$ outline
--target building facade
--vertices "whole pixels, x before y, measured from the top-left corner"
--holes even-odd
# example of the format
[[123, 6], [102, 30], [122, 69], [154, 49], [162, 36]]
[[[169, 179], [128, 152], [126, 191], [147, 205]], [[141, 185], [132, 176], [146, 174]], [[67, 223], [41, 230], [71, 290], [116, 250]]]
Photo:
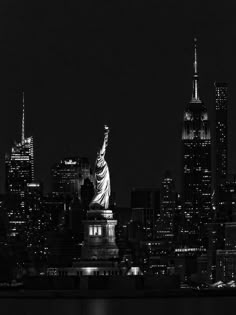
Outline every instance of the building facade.
[[[133, 235], [139, 234], [140, 240], [145, 241], [150, 241], [155, 239], [156, 235], [158, 218], [160, 214], [160, 191], [156, 190], [141, 188], [134, 188], [131, 192], [131, 207], [132, 211], [131, 220], [133, 224], [136, 228], [132, 229], [138, 231]], [[134, 237], [138, 240], [136, 236]]]
[[174, 229], [174, 219], [176, 203], [176, 197], [175, 186], [174, 181], [169, 171], [168, 173], [168, 170], [165, 174], [164, 178], [162, 179], [160, 193], [160, 221], [159, 228], [160, 226], [159, 232], [168, 233], [173, 233]]
[[62, 159], [59, 163], [57, 163], [53, 166], [51, 170], [52, 180], [52, 191], [57, 194], [62, 195], [69, 195], [73, 196], [77, 195], [80, 199], [81, 191], [81, 187], [84, 183], [84, 179], [88, 179], [93, 183], [93, 177], [91, 173], [91, 169], [89, 161], [87, 158], [72, 157]]
[[28, 184], [34, 181], [34, 154], [33, 137], [25, 137], [24, 126], [24, 93], [23, 96], [23, 104], [22, 123], [21, 142], [15, 143], [11, 150], [10, 154], [6, 154], [5, 159], [6, 181], [6, 185], [5, 189], [8, 196], [8, 212], [9, 222], [10, 236], [16, 236], [22, 229], [25, 225], [26, 219], [25, 194], [27, 189], [27, 184]]
[[183, 205], [183, 226], [182, 230], [183, 240], [186, 245], [187, 242], [190, 246], [194, 246], [202, 244], [204, 236], [204, 228], [205, 224], [212, 221], [213, 217], [211, 202], [211, 183], [212, 179], [211, 168], [211, 141], [210, 126], [207, 109], [201, 100], [199, 94], [199, 80], [197, 66], [197, 44], [195, 39], [194, 58], [194, 66], [193, 87], [192, 98], [190, 102], [187, 106], [184, 112], [184, 116], [182, 136], [183, 164], [182, 183]]
[[215, 85], [215, 155], [216, 153], [215, 170], [216, 182], [218, 186], [222, 181], [226, 179], [228, 171], [227, 172], [228, 164], [228, 124], [227, 120], [228, 102], [228, 85], [225, 83], [220, 83], [216, 82]]

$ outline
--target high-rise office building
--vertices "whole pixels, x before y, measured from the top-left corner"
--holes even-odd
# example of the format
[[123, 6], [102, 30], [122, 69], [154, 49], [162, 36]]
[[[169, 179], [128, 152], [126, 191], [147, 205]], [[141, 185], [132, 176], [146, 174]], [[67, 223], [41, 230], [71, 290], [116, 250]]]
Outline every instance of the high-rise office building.
[[216, 251], [225, 247], [225, 226], [223, 223], [219, 223], [213, 222], [215, 223], [208, 224], [207, 231], [208, 229], [208, 248], [207, 252], [208, 262], [208, 266], [207, 270], [208, 276], [208, 281], [213, 282], [215, 282], [216, 278]]
[[227, 120], [228, 100], [228, 85], [225, 83], [220, 83], [216, 82], [215, 85], [215, 107], [214, 142], [214, 204], [216, 211], [216, 220], [219, 222], [226, 222], [228, 218], [227, 217], [229, 213], [225, 206], [226, 204], [226, 190], [228, 196], [230, 191], [227, 191], [229, 187], [228, 178], [228, 172], [227, 168], [228, 164], [228, 124]]
[[91, 173], [91, 169], [89, 161], [87, 158], [73, 157], [69, 157], [71, 158], [66, 158], [61, 160], [60, 162], [55, 164], [52, 168], [51, 172], [52, 178], [52, 188], [53, 192], [59, 195], [69, 195], [73, 196], [77, 195], [80, 199], [81, 195], [81, 187], [84, 183], [84, 180], [88, 178], [93, 183], [93, 177]]
[[154, 250], [149, 248], [152, 247], [151, 243], [156, 240], [158, 228], [158, 219], [160, 215], [160, 191], [152, 189], [144, 188], [133, 188], [131, 192], [131, 219], [127, 227], [129, 246], [131, 249], [132, 258], [136, 265], [142, 266], [143, 270], [148, 269], [149, 263], [148, 257], [152, 251], [152, 254]]
[[217, 211], [217, 217], [216, 215], [217, 222], [222, 223], [228, 222], [235, 221], [236, 216], [236, 179], [235, 175], [228, 175], [227, 178], [224, 183], [219, 184], [217, 188], [217, 200], [218, 200], [216, 209]]
[[215, 162], [215, 170], [216, 184], [219, 185], [222, 181], [226, 179], [227, 173], [227, 167], [228, 163], [227, 159], [228, 151], [228, 139], [227, 135], [228, 131], [227, 117], [228, 101], [228, 85], [225, 83], [220, 83], [216, 82], [215, 85], [215, 155], [216, 153]]
[[167, 233], [173, 233], [173, 223], [175, 211], [176, 202], [176, 198], [175, 185], [172, 177], [171, 176], [170, 172], [166, 171], [164, 178], [162, 179], [160, 193], [160, 223], [159, 228], [160, 226], [160, 231], [158, 232]]
[[199, 81], [197, 65], [197, 43], [195, 38], [194, 57], [194, 66], [193, 87], [192, 98], [184, 112], [184, 116], [182, 137], [183, 159], [183, 170], [182, 183], [184, 222], [182, 232], [189, 245], [194, 246], [202, 242], [204, 226], [206, 222], [211, 222], [213, 218], [211, 203], [211, 182], [212, 178], [211, 173], [211, 139], [209, 119], [207, 110], [200, 98], [199, 93]]
[[27, 137], [29, 138], [24, 138], [23, 142], [17, 143], [12, 147], [10, 155], [7, 154], [5, 159], [6, 171], [6, 193], [20, 194], [23, 190], [24, 191], [28, 183], [32, 182], [34, 178], [34, 167], [33, 144], [33, 137]]
[[49, 228], [51, 219], [49, 214], [45, 210], [43, 206], [42, 185], [38, 182], [33, 182], [27, 184], [25, 195], [26, 218], [26, 227], [25, 236], [26, 244], [28, 251], [35, 262], [44, 260], [45, 262], [48, 252], [46, 241], [46, 233]]
[[11, 150], [11, 154], [6, 154], [5, 160], [6, 172], [6, 193], [20, 194], [26, 189], [27, 183], [33, 182], [34, 178], [34, 156], [33, 141], [33, 137], [25, 137], [25, 131], [24, 108], [24, 93], [23, 96], [23, 105], [22, 122], [21, 141], [14, 144]]
[[216, 252], [216, 281], [222, 281], [224, 282], [235, 281], [236, 269], [236, 223], [234, 222], [229, 222], [224, 224], [225, 228], [224, 241], [225, 239], [225, 246], [223, 250], [223, 245], [220, 250], [219, 248]]
[[156, 233], [156, 229], [157, 219], [160, 209], [160, 192], [150, 189], [140, 189], [134, 188], [131, 193], [131, 206], [132, 212], [131, 219], [133, 223], [136, 223], [140, 234], [141, 240], [146, 241], [155, 239]]
[[25, 193], [27, 188], [27, 184], [33, 182], [34, 178], [34, 158], [33, 141], [33, 137], [25, 137], [25, 131], [24, 108], [24, 93], [23, 95], [23, 104], [22, 123], [21, 140], [19, 143], [15, 143], [11, 150], [10, 154], [6, 154], [5, 158], [6, 176], [6, 193], [10, 196], [9, 201], [8, 213], [10, 226], [10, 235], [15, 236], [21, 228], [25, 223], [26, 218], [25, 199]]
[[175, 243], [180, 244], [181, 236], [181, 232], [183, 228], [183, 218], [184, 220], [183, 213], [183, 206], [182, 195], [178, 193], [176, 193], [175, 206], [175, 211], [173, 221], [173, 231], [175, 242]]

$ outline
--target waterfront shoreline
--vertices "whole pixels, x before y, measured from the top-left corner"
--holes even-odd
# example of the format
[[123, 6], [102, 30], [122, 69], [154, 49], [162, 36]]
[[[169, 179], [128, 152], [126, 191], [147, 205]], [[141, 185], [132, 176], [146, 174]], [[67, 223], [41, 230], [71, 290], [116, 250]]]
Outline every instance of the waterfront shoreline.
[[38, 289], [30, 290], [21, 289], [15, 290], [10, 289], [6, 290], [0, 290], [0, 299], [8, 298], [11, 299], [71, 299], [79, 298], [84, 299], [92, 299], [96, 298], [101, 299], [110, 299], [119, 298], [123, 299], [138, 298], [179, 298], [218, 297], [236, 296], [236, 289], [215, 289], [211, 290], [207, 289], [202, 290], [188, 289], [183, 289], [171, 291], [147, 290], [124, 291], [116, 290], [36, 290]]

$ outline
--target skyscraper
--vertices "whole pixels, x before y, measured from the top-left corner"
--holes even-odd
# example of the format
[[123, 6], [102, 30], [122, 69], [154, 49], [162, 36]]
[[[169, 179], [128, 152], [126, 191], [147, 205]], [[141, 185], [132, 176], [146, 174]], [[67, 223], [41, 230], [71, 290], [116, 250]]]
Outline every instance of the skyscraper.
[[214, 140], [214, 200], [214, 204], [216, 211], [216, 218], [218, 222], [224, 222], [228, 220], [229, 216], [227, 205], [230, 190], [228, 190], [229, 186], [227, 165], [228, 167], [228, 125], [227, 120], [228, 98], [228, 85], [225, 83], [215, 83], [215, 116], [214, 133], [215, 131]]
[[161, 184], [160, 195], [160, 228], [163, 234], [164, 233], [173, 233], [173, 221], [175, 213], [176, 199], [176, 195], [174, 182], [172, 177], [171, 176], [170, 172], [166, 171], [166, 172]]
[[46, 232], [48, 229], [51, 222], [49, 213], [46, 212], [42, 204], [43, 204], [42, 186], [40, 182], [27, 183], [27, 188], [25, 194], [26, 222], [26, 229], [25, 234], [26, 244], [28, 251], [35, 262], [45, 259], [47, 255], [46, 236]]
[[[133, 188], [131, 192], [131, 205], [132, 213], [131, 218], [132, 222], [136, 224], [136, 229], [137, 229], [136, 233], [140, 234], [141, 240], [149, 241], [155, 239], [156, 233], [156, 228], [157, 220], [160, 204], [160, 192], [156, 190], [143, 188], [144, 189], [138, 188]], [[137, 239], [135, 235], [136, 241]]]
[[24, 107], [24, 92], [23, 94], [22, 127], [21, 138], [21, 142], [15, 143], [11, 150], [11, 154], [6, 154], [5, 158], [6, 176], [6, 192], [9, 196], [9, 203], [8, 212], [10, 227], [10, 235], [14, 236], [18, 233], [21, 228], [25, 223], [25, 193], [27, 186], [27, 184], [33, 182], [34, 178], [34, 159], [33, 140], [33, 136], [25, 138], [25, 130]]
[[25, 130], [24, 107], [24, 92], [23, 94], [23, 102], [22, 121], [21, 142], [15, 143], [11, 150], [11, 154], [6, 154], [5, 158], [6, 174], [6, 193], [20, 194], [24, 191], [28, 183], [34, 182], [34, 159], [33, 140], [32, 136], [25, 138]]
[[202, 245], [203, 237], [204, 224], [211, 221], [213, 218], [211, 203], [211, 142], [210, 127], [207, 110], [200, 98], [199, 93], [199, 81], [197, 65], [197, 42], [195, 38], [194, 45], [194, 68], [193, 85], [192, 98], [184, 112], [184, 116], [182, 138], [183, 160], [182, 192], [183, 194], [183, 226], [182, 233], [188, 244], [192, 246], [197, 245]]
[[73, 196], [77, 195], [80, 198], [81, 191], [81, 187], [84, 183], [84, 179], [88, 179], [93, 183], [93, 177], [91, 173], [91, 169], [88, 158], [73, 157], [69, 157], [71, 158], [66, 158], [61, 160], [60, 162], [55, 164], [52, 168], [51, 172], [52, 176], [52, 188], [53, 192], [59, 195], [69, 195]]
[[216, 157], [215, 165], [215, 172], [216, 182], [217, 186], [226, 179], [227, 173], [227, 167], [228, 163], [227, 159], [228, 151], [228, 139], [227, 135], [228, 129], [227, 118], [228, 96], [228, 85], [225, 83], [220, 83], [216, 82], [215, 85], [215, 151]]

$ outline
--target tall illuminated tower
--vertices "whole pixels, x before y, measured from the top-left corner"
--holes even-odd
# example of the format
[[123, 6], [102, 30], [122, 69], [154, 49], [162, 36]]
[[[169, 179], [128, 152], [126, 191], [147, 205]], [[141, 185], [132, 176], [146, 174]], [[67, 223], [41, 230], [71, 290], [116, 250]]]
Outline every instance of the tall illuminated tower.
[[211, 183], [212, 179], [211, 170], [211, 140], [210, 127], [207, 110], [200, 98], [199, 93], [199, 79], [197, 65], [197, 41], [195, 38], [194, 45], [194, 67], [193, 84], [192, 97], [184, 112], [184, 117], [182, 135], [183, 163], [182, 183], [183, 201], [183, 224], [182, 233], [186, 243], [190, 246], [202, 245], [203, 241], [205, 224], [212, 221], [213, 217], [211, 202]]
[[19, 143], [15, 143], [11, 150], [10, 154], [6, 154], [5, 158], [6, 176], [6, 193], [10, 196], [10, 200], [16, 202], [12, 202], [8, 212], [10, 225], [10, 229], [12, 230], [12, 236], [16, 236], [14, 235], [17, 234], [17, 229], [24, 225], [25, 221], [25, 205], [24, 198], [26, 189], [28, 183], [34, 182], [34, 158], [33, 141], [33, 137], [25, 137], [24, 97], [24, 96], [23, 92], [22, 117], [22, 123], [21, 140]]

